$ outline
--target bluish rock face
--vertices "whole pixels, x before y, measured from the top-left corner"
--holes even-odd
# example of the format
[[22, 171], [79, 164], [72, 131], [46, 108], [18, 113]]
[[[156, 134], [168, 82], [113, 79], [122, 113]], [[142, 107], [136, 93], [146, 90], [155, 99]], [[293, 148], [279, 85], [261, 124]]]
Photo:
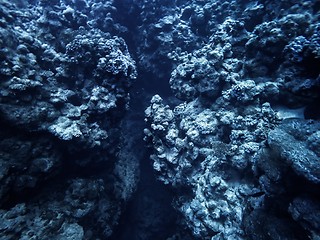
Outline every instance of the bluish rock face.
[[111, 2], [102, 3], [97, 7], [95, 2], [79, 1], [38, 1], [16, 5], [7, 1], [1, 1], [1, 54], [0, 72], [1, 78], [1, 142], [1, 184], [0, 199], [2, 224], [1, 229], [1, 239], [92, 239], [110, 237], [122, 211], [122, 203], [129, 199], [136, 188], [138, 172], [138, 161], [127, 162], [126, 147], [122, 147], [121, 120], [128, 108], [129, 100], [129, 90], [137, 75], [135, 62], [130, 55], [124, 40], [108, 31], [101, 30], [96, 22], [98, 16], [94, 16], [97, 10], [104, 16], [110, 15], [110, 25], [114, 27], [110, 13], [115, 10]]
[[209, 239], [213, 240], [250, 239], [319, 239], [320, 179], [320, 94], [320, 45], [319, 2], [311, 0], [263, 1], [219, 0], [129, 0], [121, 1], [105, 0], [42, 0], [12, 1], [2, 0], [0, 6], [0, 239], [129, 239]]
[[[174, 95], [183, 102], [178, 103], [169, 101], [164, 97], [155, 94], [145, 112], [147, 127], [145, 131], [145, 140], [153, 151], [151, 155], [153, 166], [160, 180], [177, 190], [175, 205], [184, 217], [184, 221], [196, 239], [309, 239], [317, 239], [319, 235], [319, 228], [310, 212], [317, 211], [319, 204], [319, 153], [318, 149], [319, 129], [319, 97], [319, 40], [318, 5], [311, 1], [300, 3], [296, 1], [280, 1], [276, 3], [265, 1], [248, 2], [240, 1], [177, 1], [175, 13], [164, 14], [155, 26], [160, 31], [157, 51], [167, 55], [173, 63], [169, 83]], [[174, 32], [179, 32], [178, 38], [192, 36], [191, 44], [187, 40], [182, 46], [174, 36]], [[185, 31], [177, 31], [180, 26]], [[171, 42], [162, 48], [166, 41]]]

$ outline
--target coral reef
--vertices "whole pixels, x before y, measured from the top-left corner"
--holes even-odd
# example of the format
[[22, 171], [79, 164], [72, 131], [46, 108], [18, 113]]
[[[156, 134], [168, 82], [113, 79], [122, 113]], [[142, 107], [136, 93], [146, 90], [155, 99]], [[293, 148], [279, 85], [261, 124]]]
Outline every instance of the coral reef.
[[[129, 53], [125, 41], [114, 34], [119, 30], [111, 18], [111, 13], [116, 10], [112, 5], [112, 1], [103, 3], [96, 1], [42, 1], [18, 5], [3, 0], [1, 4], [0, 53], [1, 98], [0, 102], [1, 124], [1, 161], [1, 187], [0, 196], [1, 218], [1, 239], [93, 239], [110, 237], [119, 220], [123, 207], [135, 190], [138, 182], [138, 161], [129, 162], [130, 153], [124, 148], [121, 122], [128, 108], [130, 87], [137, 76], [136, 65]], [[99, 23], [96, 15], [100, 12], [104, 16], [109, 15], [109, 20], [105, 18], [106, 23]]]
[[269, 103], [243, 108], [237, 108], [227, 110], [217, 106], [208, 109], [197, 99], [191, 102], [178, 105], [172, 111], [157, 94], [151, 101], [151, 105], [146, 111], [146, 119], [151, 128], [145, 130], [145, 139], [154, 148], [154, 152], [151, 156], [155, 170], [159, 172], [159, 179], [165, 183], [184, 190], [185, 194], [178, 197], [176, 203], [177, 207], [185, 216], [187, 225], [192, 229], [195, 236], [201, 239], [211, 236], [224, 239], [239, 238], [244, 237], [244, 233], [241, 228], [242, 222], [242, 216], [245, 210], [246, 202], [251, 195], [259, 194], [261, 190], [253, 183], [253, 174], [250, 170], [255, 162], [259, 149], [263, 147], [269, 131], [275, 127], [279, 120], [276, 114], [271, 108]]
[[319, 194], [320, 174], [320, 67], [320, 1], [281, 0], [277, 1], [259, 0], [151, 0], [52, 0], [2, 0], [0, 6], [0, 205], [0, 239], [162, 239], [209, 239], [213, 240], [248, 239], [320, 239], [320, 198]]
[[268, 1], [252, 1], [246, 2], [240, 1], [211, 1], [177, 1], [174, 14], [167, 15], [162, 19], [175, 19], [176, 26], [183, 24], [195, 35], [192, 46], [175, 44], [184, 50], [163, 48], [162, 52], [166, 52], [173, 66], [169, 83], [174, 95], [184, 102], [172, 104], [158, 95], [153, 96], [150, 105], [145, 112], [147, 127], [145, 131], [145, 141], [152, 150], [151, 159], [158, 178], [176, 190], [175, 208], [181, 212], [186, 226], [191, 229], [195, 239], [300, 239], [319, 239], [318, 217], [310, 213], [318, 211], [319, 196], [316, 190], [319, 186], [319, 155], [318, 151], [319, 111], [315, 106], [319, 99], [319, 56], [318, 25], [319, 15], [314, 2], [282, 1], [275, 3]]

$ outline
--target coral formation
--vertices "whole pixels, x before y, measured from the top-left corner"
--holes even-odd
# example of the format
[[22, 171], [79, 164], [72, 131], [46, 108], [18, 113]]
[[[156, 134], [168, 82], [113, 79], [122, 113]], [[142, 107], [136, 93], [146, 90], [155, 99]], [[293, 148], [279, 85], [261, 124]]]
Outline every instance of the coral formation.
[[[320, 198], [319, 194], [320, 174], [320, 112], [319, 107], [320, 91], [320, 5], [318, 1], [281, 0], [277, 1], [259, 0], [151, 0], [68, 0], [36, 0], [16, 1], [2, 0], [0, 6], [0, 212], [0, 239], [157, 239], [209, 239], [213, 240], [248, 239], [320, 239]], [[168, 207], [173, 198], [172, 207]]]
[[[145, 111], [147, 127], [145, 131], [145, 139], [152, 151], [151, 158], [159, 179], [174, 188], [176, 192], [175, 207], [182, 213], [185, 223], [197, 239], [306, 239], [311, 235], [313, 240], [319, 237], [319, 228], [310, 222], [318, 222], [309, 212], [318, 210], [319, 202], [316, 190], [319, 183], [319, 154], [317, 149], [319, 125], [319, 112], [315, 106], [319, 99], [319, 69], [318, 12], [314, 12], [315, 2], [280, 1], [274, 4], [268, 1], [226, 1], [218, 6], [218, 1], [177, 1], [175, 14], [169, 13], [175, 20], [177, 26], [184, 24], [195, 36], [193, 46], [176, 44], [181, 50], [162, 48], [173, 64], [170, 81], [170, 86], [176, 97], [182, 100], [182, 103], [167, 105], [166, 100], [157, 95], [153, 96], [150, 105]], [[301, 188], [295, 189], [296, 184], [305, 184], [309, 190]], [[291, 116], [301, 119], [283, 119]], [[304, 116], [298, 112], [304, 109]], [[310, 210], [306, 205], [310, 200]], [[162, 19], [169, 19], [168, 14]], [[302, 118], [314, 119], [308, 121]]]
[[[121, 120], [128, 108], [130, 87], [137, 76], [136, 65], [129, 53], [125, 41], [120, 37], [111, 34], [117, 32], [111, 18], [111, 12], [115, 10], [111, 1], [97, 6], [95, 1], [40, 1], [36, 3], [19, 5], [5, 1], [1, 1], [1, 48], [0, 52], [1, 98], [0, 108], [1, 116], [1, 186], [0, 197], [2, 225], [1, 230], [1, 239], [89, 239], [110, 237], [119, 219], [124, 204], [129, 200], [137, 185], [138, 161], [132, 162], [128, 161], [130, 153], [122, 152]], [[101, 15], [110, 15], [108, 22], [101, 25], [95, 15], [98, 11]], [[106, 24], [112, 26], [108, 32], [104, 32]], [[132, 175], [129, 179], [128, 172]]]

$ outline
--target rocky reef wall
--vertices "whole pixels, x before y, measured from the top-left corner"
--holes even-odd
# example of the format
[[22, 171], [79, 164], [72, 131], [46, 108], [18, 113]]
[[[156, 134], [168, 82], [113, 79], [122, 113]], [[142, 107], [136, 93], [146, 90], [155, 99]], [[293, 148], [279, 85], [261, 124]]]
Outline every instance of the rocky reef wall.
[[[136, 64], [130, 55], [125, 42], [122, 38], [115, 35], [122, 27], [114, 23], [111, 14], [116, 10], [112, 5], [112, 1], [48, 1], [18, 2], [1, 1], [0, 55], [1, 99], [0, 107], [1, 117], [1, 176], [0, 204], [1, 208], [1, 239], [93, 239], [110, 237], [114, 227], [118, 222], [123, 206], [135, 190], [138, 179], [138, 161], [128, 159], [121, 122], [128, 108], [130, 87], [137, 77]], [[98, 15], [104, 16], [101, 23]]]
[[185, 226], [192, 231], [192, 239], [319, 239], [318, 215], [319, 211], [319, 138], [319, 101], [319, 56], [319, 3], [314, 1], [233, 1], [171, 1], [171, 11], [162, 15], [150, 29], [158, 32], [152, 35], [161, 54], [151, 57], [160, 59], [164, 56], [173, 64], [169, 83], [172, 90], [181, 103], [172, 102], [158, 95], [153, 96], [150, 105], [145, 112], [146, 119], [145, 140], [153, 150], [150, 157], [159, 179], [176, 190], [175, 208], [182, 213]]
[[218, 0], [40, 0], [14, 1], [1, 0], [0, 5], [0, 201], [0, 239], [170, 239], [253, 240], [276, 239], [320, 239], [320, 198], [319, 194], [320, 174], [320, 109], [320, 46], [319, 1]]

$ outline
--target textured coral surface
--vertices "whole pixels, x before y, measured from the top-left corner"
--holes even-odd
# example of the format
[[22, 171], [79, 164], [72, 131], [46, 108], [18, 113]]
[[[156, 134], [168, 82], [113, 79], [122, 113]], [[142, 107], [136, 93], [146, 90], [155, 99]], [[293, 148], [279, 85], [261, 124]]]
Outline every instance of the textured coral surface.
[[207, 239], [214, 240], [320, 239], [320, 47], [320, 2], [316, 0], [299, 1], [295, 0], [99, 0], [0, 0], [0, 239], [48, 239], [175, 240]]
[[[319, 122], [319, 75], [320, 71], [319, 52], [319, 3], [312, 1], [236, 1], [178, 1], [174, 3], [174, 12], [165, 13], [154, 27], [161, 32], [154, 37], [159, 41], [158, 50], [163, 49], [159, 61], [165, 54], [173, 64], [169, 84], [176, 97], [180, 99], [181, 103], [173, 103], [158, 95], [154, 95], [145, 112], [147, 127], [145, 131], [145, 140], [152, 150], [150, 157], [159, 180], [173, 187], [176, 193], [175, 208], [182, 213], [184, 223], [196, 239], [319, 239], [318, 217], [319, 199]], [[185, 44], [178, 43], [184, 38]], [[192, 37], [191, 43], [186, 39]], [[166, 41], [171, 42], [164, 47]]]

